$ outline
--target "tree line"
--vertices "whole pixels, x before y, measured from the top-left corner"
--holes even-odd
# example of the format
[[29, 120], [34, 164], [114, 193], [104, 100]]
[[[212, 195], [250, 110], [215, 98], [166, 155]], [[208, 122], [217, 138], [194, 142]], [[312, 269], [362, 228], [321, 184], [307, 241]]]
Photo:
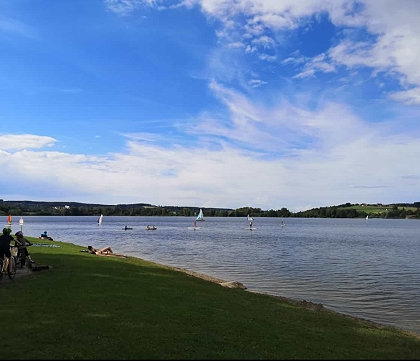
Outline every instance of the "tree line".
[[[5, 201], [0, 199], [0, 215], [25, 216], [98, 216], [102, 214], [105, 216], [182, 216], [189, 217], [198, 215], [200, 207], [171, 206], [158, 206], [144, 203], [130, 204], [105, 205], [101, 204], [90, 204], [74, 202], [48, 202], [26, 201]], [[393, 218], [420, 218], [420, 202], [415, 202], [411, 204], [405, 203], [389, 205], [389, 207], [386, 211], [373, 213], [357, 209], [358, 204], [345, 203], [341, 205], [325, 207], [315, 208], [305, 211], [293, 212], [284, 207], [280, 209], [261, 210], [261, 208], [243, 207], [235, 209], [223, 208], [209, 208], [201, 207], [203, 211], [204, 217], [247, 217], [247, 215], [254, 217], [282, 217], [319, 218], [364, 218], [368, 215], [370, 217]]]

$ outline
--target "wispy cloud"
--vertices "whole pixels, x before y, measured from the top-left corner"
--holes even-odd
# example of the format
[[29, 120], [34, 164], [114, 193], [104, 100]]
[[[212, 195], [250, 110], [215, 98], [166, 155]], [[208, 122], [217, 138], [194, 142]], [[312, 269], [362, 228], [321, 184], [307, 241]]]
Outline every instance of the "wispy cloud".
[[130, 14], [135, 10], [140, 7], [147, 4], [152, 4], [153, 2], [154, 1], [142, 0], [104, 0], [105, 6], [111, 11], [121, 16], [126, 16]]
[[[8, 88], [1, 100], [1, 120], [14, 123], [0, 135], [0, 166], [18, 177], [21, 198], [57, 199], [57, 195], [68, 195], [74, 200], [105, 203], [146, 202], [156, 204], [234, 208], [248, 205], [265, 209], [286, 207], [294, 211], [308, 208], [348, 202], [398, 202], [415, 197], [420, 181], [417, 156], [420, 152], [419, 106], [420, 102], [419, 4], [415, 1], [273, 0], [104, 0], [101, 18], [81, 18], [75, 27], [71, 20], [62, 28], [44, 28], [48, 22], [40, 21], [31, 26], [5, 18], [0, 19], [0, 31], [28, 45], [29, 50], [15, 50], [13, 63], [2, 57], [1, 65], [8, 69]], [[40, 49], [30, 46], [30, 37], [40, 27], [47, 38]], [[17, 68], [16, 60], [24, 57], [26, 66]], [[78, 34], [68, 40], [68, 27]], [[13, 189], [2, 198], [19, 193]], [[27, 89], [37, 89], [26, 98]], [[0, 186], [10, 183], [0, 178]], [[56, 119], [67, 119], [62, 125]], [[141, 21], [146, 16], [154, 21]]]
[[0, 33], [3, 32], [15, 34], [24, 37], [31, 39], [37, 39], [38, 35], [35, 29], [31, 26], [15, 19], [8, 18], [6, 17], [0, 17]]

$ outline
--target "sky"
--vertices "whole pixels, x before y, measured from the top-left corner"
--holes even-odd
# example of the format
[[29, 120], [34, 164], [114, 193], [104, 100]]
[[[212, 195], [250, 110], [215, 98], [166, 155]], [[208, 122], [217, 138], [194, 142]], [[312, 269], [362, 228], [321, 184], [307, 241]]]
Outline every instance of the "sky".
[[412, 0], [108, 0], [37, 1], [29, 0], [1, 0], [0, 8], [0, 199], [6, 200], [59, 201], [108, 204], [148, 203], [165, 206], [232, 208], [253, 207], [265, 210], [286, 208], [293, 212], [346, 203], [412, 203], [420, 199], [420, 1]]

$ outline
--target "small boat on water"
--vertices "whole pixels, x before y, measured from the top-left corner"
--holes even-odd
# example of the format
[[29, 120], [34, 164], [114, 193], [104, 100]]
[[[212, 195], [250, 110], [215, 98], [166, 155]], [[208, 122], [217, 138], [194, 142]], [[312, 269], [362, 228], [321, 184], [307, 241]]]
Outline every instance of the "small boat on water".
[[205, 221], [202, 209], [200, 207], [199, 213], [196, 219], [196, 221]]
[[151, 226], [147, 225], [146, 228], [146, 230], [157, 230], [157, 227], [153, 226]]
[[254, 220], [252, 216], [251, 218], [249, 214], [247, 215], [247, 219], [250, 223], [249, 224], [249, 228], [250, 230], [257, 229], [256, 227], [253, 227], [253, 222]]

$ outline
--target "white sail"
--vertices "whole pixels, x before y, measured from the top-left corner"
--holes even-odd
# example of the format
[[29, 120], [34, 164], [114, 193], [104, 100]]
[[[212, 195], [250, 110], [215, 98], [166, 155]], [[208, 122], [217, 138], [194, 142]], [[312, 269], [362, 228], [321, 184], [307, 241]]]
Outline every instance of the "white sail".
[[247, 220], [249, 221], [253, 221], [254, 219], [253, 218], [249, 216], [249, 215], [248, 213]]
[[366, 222], [368, 220], [369, 216], [367, 214], [366, 218]]
[[98, 221], [97, 221], [100, 226], [102, 223], [103, 217], [102, 213], [98, 219]]
[[199, 213], [196, 219], [196, 221], [204, 221], [203, 214], [203, 212], [201, 208], [199, 212]]

